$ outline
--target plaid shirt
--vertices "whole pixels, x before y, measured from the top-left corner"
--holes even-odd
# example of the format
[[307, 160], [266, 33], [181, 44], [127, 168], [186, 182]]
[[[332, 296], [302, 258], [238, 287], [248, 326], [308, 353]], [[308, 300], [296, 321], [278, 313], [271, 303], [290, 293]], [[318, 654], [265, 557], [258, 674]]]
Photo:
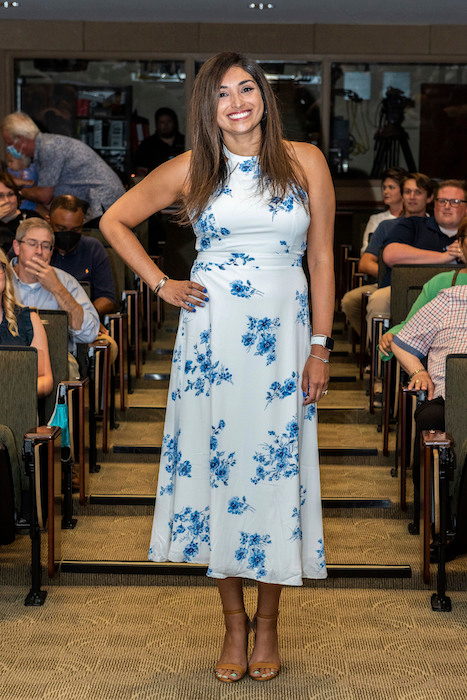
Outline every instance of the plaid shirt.
[[441, 290], [434, 299], [421, 308], [406, 324], [402, 330], [394, 337], [393, 342], [404, 350], [419, 358], [428, 355], [428, 371], [435, 386], [434, 398], [441, 396], [445, 398], [445, 373], [446, 355], [454, 353], [467, 353], [467, 285], [462, 285]]

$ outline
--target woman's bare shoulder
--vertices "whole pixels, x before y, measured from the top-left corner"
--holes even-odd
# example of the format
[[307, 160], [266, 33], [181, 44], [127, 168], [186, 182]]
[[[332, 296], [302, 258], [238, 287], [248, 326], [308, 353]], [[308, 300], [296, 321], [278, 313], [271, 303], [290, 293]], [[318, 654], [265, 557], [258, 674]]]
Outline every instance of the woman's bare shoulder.
[[321, 150], [316, 146], [307, 142], [285, 141], [285, 144], [288, 149], [298, 160], [303, 167], [309, 166], [311, 162], [313, 165], [325, 162], [324, 156]]

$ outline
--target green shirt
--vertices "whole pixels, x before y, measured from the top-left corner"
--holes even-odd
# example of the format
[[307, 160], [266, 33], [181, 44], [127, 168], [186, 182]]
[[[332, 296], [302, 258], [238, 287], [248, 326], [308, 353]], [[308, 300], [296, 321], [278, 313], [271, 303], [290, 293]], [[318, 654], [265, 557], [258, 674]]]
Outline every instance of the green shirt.
[[[423, 288], [410, 310], [405, 320], [391, 328], [387, 331], [395, 335], [399, 332], [416, 312], [426, 304], [435, 298], [441, 290], [451, 287], [455, 271], [448, 271], [436, 275], [424, 284]], [[467, 274], [462, 270], [458, 275], [456, 281], [456, 286], [467, 284]], [[390, 351], [387, 357], [380, 353], [382, 361], [387, 361], [393, 357], [393, 353]]]

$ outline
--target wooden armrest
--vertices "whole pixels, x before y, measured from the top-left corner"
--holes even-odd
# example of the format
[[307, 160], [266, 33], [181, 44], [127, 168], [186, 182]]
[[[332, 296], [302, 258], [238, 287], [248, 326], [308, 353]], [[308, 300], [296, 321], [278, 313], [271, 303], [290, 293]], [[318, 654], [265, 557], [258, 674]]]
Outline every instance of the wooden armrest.
[[24, 436], [24, 440], [29, 440], [35, 442], [45, 442], [49, 440], [53, 440], [57, 437], [61, 430], [58, 426], [40, 426], [28, 432]]
[[453, 440], [451, 436], [447, 433], [442, 431], [436, 430], [426, 430], [422, 432], [422, 441], [424, 446], [429, 447], [451, 447], [453, 444]]

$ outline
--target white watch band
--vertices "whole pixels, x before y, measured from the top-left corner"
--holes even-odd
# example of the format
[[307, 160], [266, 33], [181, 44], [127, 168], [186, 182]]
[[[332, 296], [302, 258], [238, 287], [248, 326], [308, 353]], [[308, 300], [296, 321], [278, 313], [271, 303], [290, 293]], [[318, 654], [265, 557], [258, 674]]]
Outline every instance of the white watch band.
[[326, 342], [327, 338], [326, 336], [316, 335], [312, 335], [311, 338], [311, 345], [321, 345], [322, 347], [326, 347]]

